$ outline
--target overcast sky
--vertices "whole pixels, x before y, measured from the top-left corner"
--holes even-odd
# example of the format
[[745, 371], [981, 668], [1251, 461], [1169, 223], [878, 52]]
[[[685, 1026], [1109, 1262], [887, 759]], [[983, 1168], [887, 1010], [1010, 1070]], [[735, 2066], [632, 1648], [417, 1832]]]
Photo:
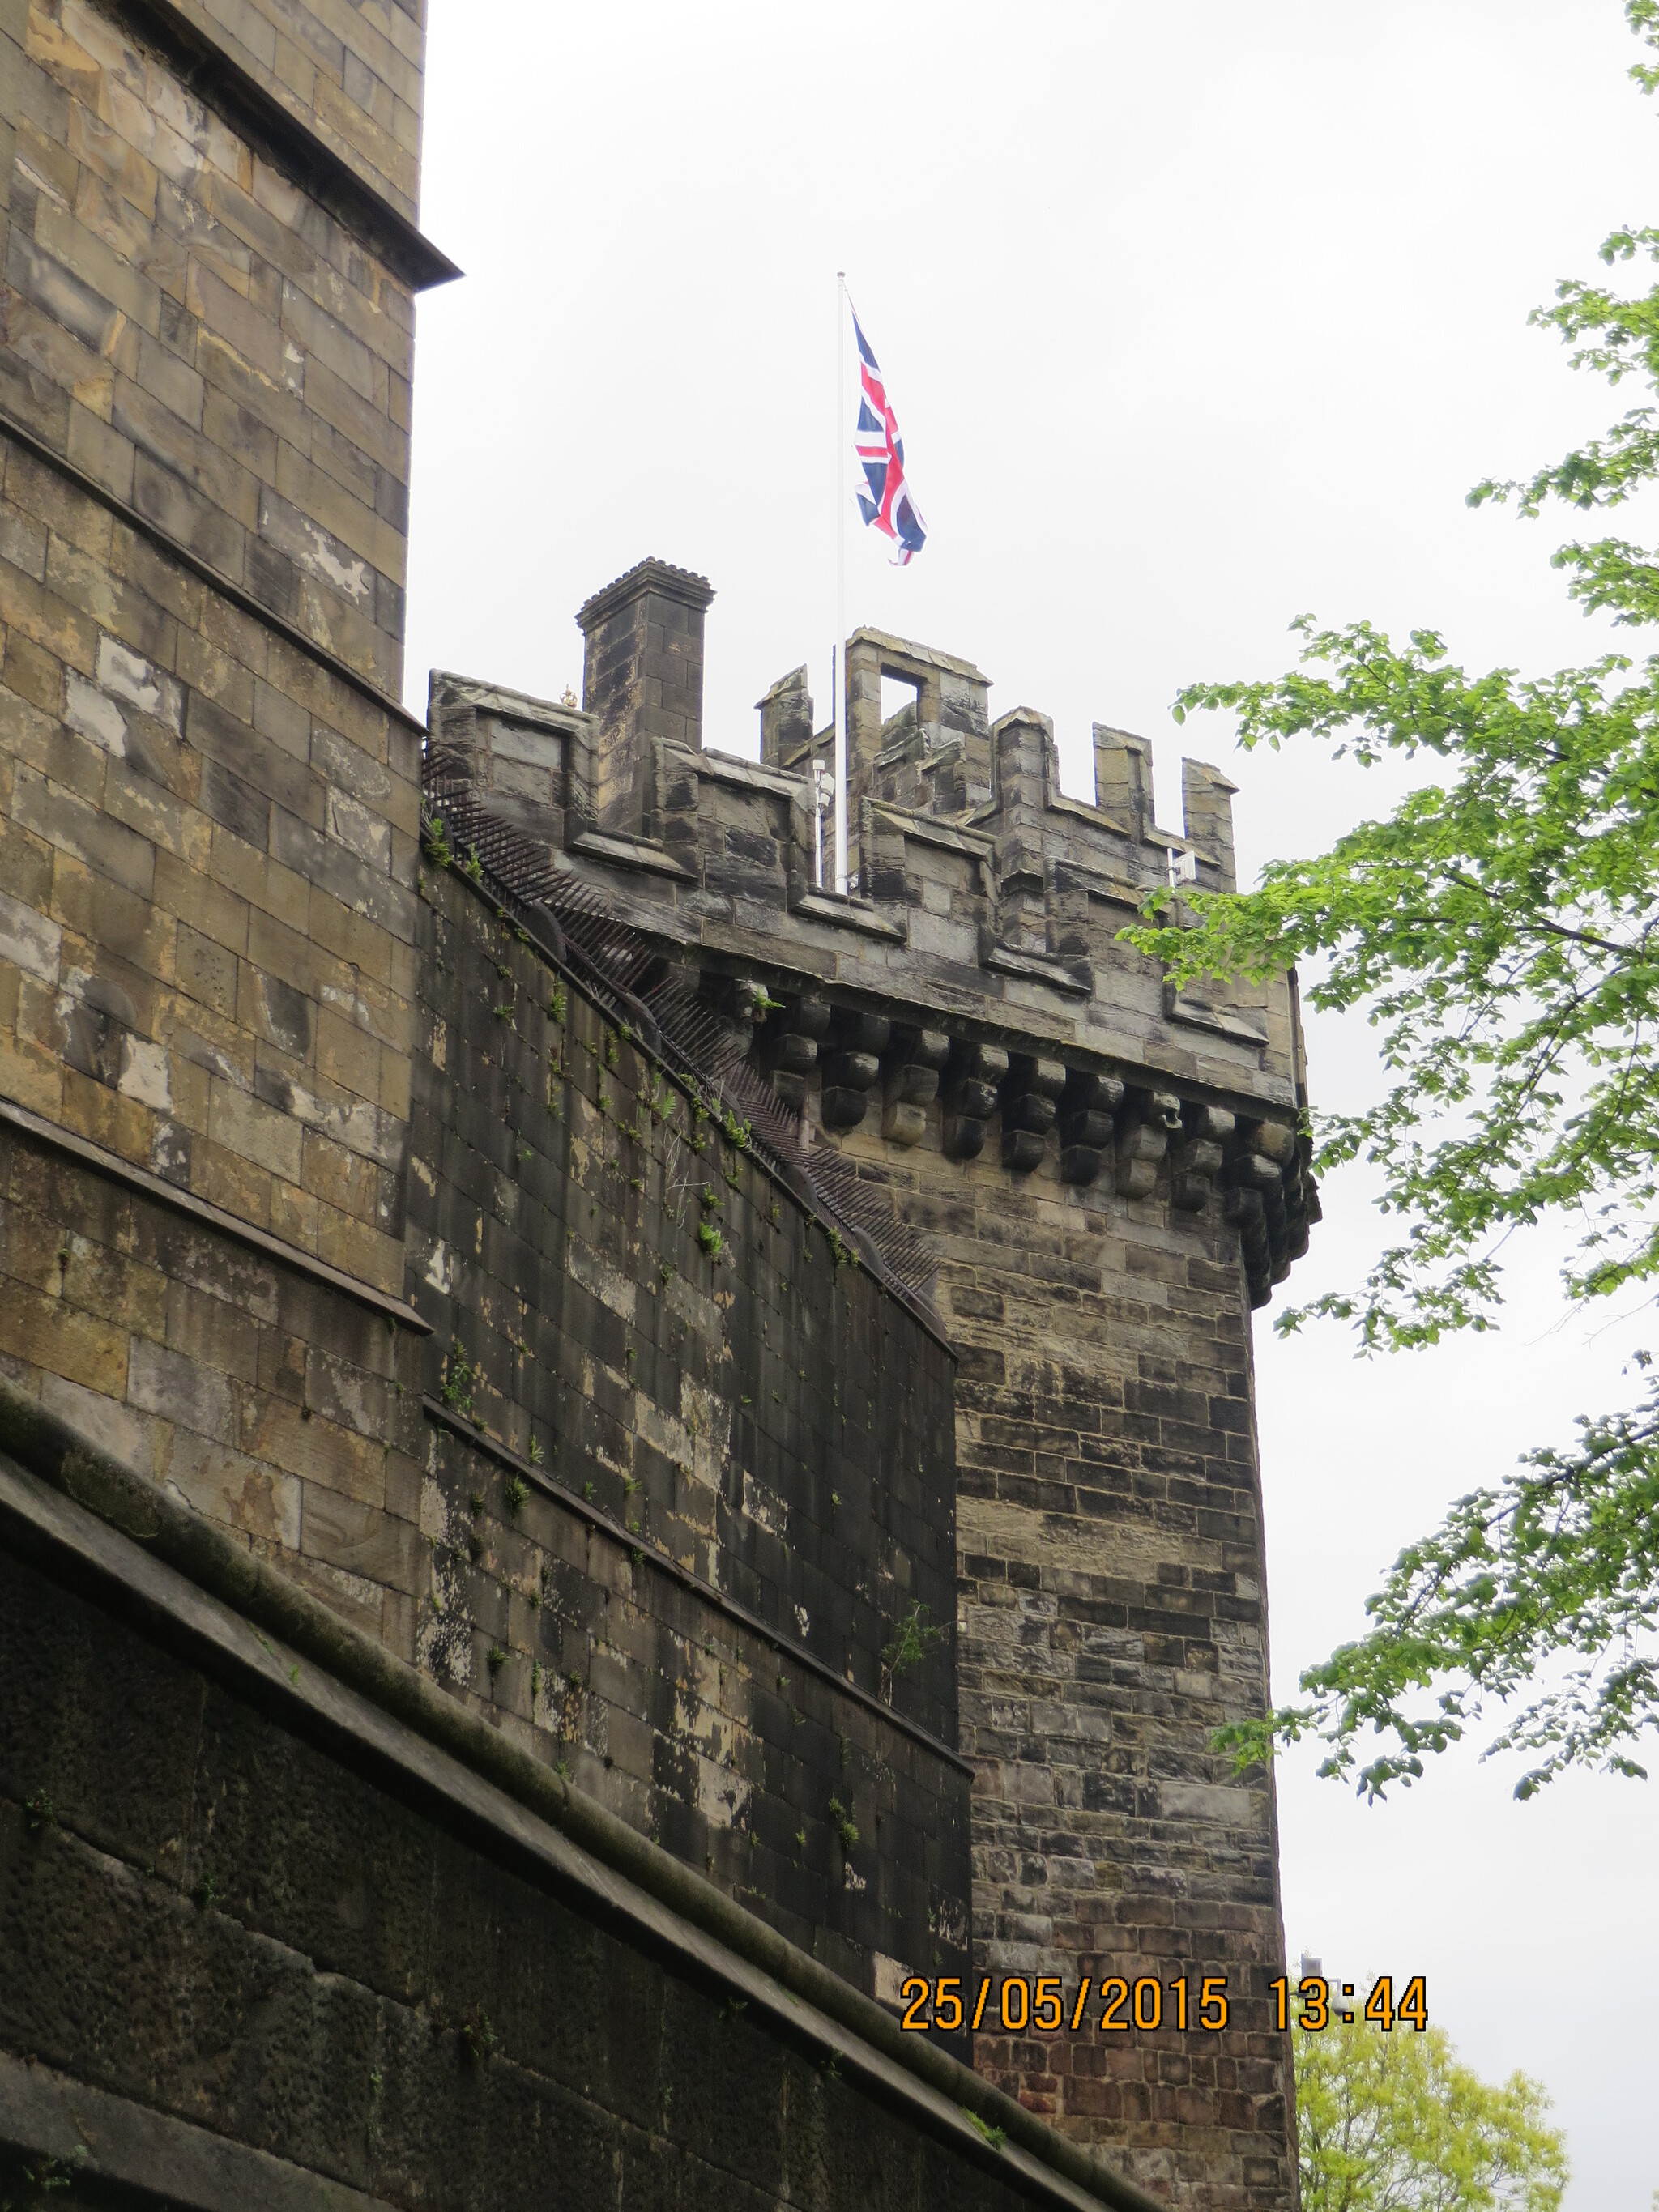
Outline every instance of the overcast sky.
[[[1616, 0], [1206, 0], [845, 9], [627, 4], [585, 9], [490, 0], [488, 36], [463, 0], [432, 0], [422, 226], [468, 272], [419, 308], [407, 699], [421, 711], [433, 665], [556, 696], [581, 680], [576, 605], [647, 551], [709, 574], [707, 741], [752, 754], [761, 692], [804, 659], [824, 720], [833, 626], [835, 271], [842, 266], [894, 398], [930, 543], [904, 572], [848, 531], [848, 616], [969, 655], [994, 678], [993, 713], [1024, 702], [1054, 716], [1067, 789], [1088, 797], [1091, 720], [1138, 728], [1155, 743], [1162, 820], [1178, 829], [1182, 750], [1228, 762], [1245, 876], [1270, 856], [1313, 849], [1390, 791], [1309, 754], [1235, 762], [1225, 730], [1169, 720], [1182, 682], [1282, 668], [1295, 613], [1440, 628], [1464, 663], [1544, 668], [1590, 658], [1601, 635], [1568, 607], [1547, 556], [1565, 528], [1464, 507], [1470, 483], [1549, 459], [1620, 406], [1524, 320], [1615, 223], [1659, 220], [1659, 113], [1624, 80], [1634, 52]], [[1368, 1810], [1293, 1754], [1279, 1777], [1286, 1936], [1349, 1977], [1427, 1975], [1431, 2012], [1482, 2073], [1541, 2077], [1570, 2135], [1572, 2212], [1646, 2212], [1659, 2179], [1659, 1802], [1653, 1786], [1586, 1776], [1515, 1805], [1510, 1770], [1449, 1758], [1401, 1801]], [[1276, 1686], [1358, 1626], [1380, 1569], [1446, 1502], [1618, 1393], [1639, 1322], [1562, 1319], [1553, 1248], [1512, 1254], [1509, 1325], [1485, 1341], [1357, 1366], [1339, 1329], [1257, 1341]], [[1333, 1176], [1298, 1294], [1357, 1278], [1381, 1239], [1361, 1175]], [[1316, 1103], [1351, 1107], [1378, 1084], [1370, 1031], [1314, 1018], [1309, 1034]]]

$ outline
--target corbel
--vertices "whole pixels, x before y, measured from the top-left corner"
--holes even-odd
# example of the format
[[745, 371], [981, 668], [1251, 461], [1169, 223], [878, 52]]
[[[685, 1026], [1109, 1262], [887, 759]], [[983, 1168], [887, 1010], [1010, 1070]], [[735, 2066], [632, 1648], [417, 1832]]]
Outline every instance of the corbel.
[[1231, 1112], [1213, 1106], [1190, 1103], [1184, 1109], [1181, 1136], [1171, 1154], [1171, 1203], [1179, 1210], [1194, 1212], [1202, 1212], [1224, 1167], [1226, 1146], [1236, 1133], [1236, 1116]]
[[885, 1062], [882, 1134], [888, 1142], [907, 1148], [919, 1143], [926, 1130], [926, 1109], [939, 1093], [941, 1073], [950, 1054], [950, 1038], [945, 1031], [925, 1029], [905, 1029], [893, 1033]]
[[849, 1129], [860, 1124], [866, 1115], [867, 1095], [879, 1076], [881, 1054], [890, 1039], [891, 1025], [887, 1018], [842, 1010], [835, 1013], [821, 1060], [823, 1083], [821, 1109], [823, 1126], [829, 1129]]
[[943, 1146], [947, 1157], [965, 1161], [975, 1158], [984, 1147], [989, 1118], [996, 1111], [998, 1088], [1008, 1073], [1009, 1057], [1000, 1047], [957, 1040], [952, 1043], [945, 1071]]
[[1115, 1118], [1126, 1096], [1124, 1083], [1114, 1077], [1073, 1068], [1069, 1071], [1059, 1108], [1061, 1180], [1085, 1187], [1097, 1181], [1106, 1158], [1114, 1149], [1115, 1138]]
[[1066, 1086], [1067, 1072], [1063, 1061], [1048, 1058], [1013, 1055], [1001, 1087], [1002, 1118], [1002, 1159], [1005, 1168], [1021, 1174], [1031, 1171], [1042, 1159], [1048, 1133], [1056, 1121], [1059, 1100]]
[[1115, 1152], [1115, 1185], [1119, 1194], [1133, 1200], [1151, 1195], [1156, 1187], [1160, 1164], [1168, 1149], [1170, 1135], [1182, 1126], [1182, 1102], [1176, 1095], [1160, 1091], [1131, 1091], [1117, 1124]]
[[759, 1048], [760, 1062], [769, 1076], [775, 1092], [799, 1115], [805, 1112], [809, 1079], [817, 1064], [819, 1042], [830, 1025], [831, 1009], [828, 998], [818, 993], [807, 990], [786, 1003], [781, 1012], [769, 1019]]

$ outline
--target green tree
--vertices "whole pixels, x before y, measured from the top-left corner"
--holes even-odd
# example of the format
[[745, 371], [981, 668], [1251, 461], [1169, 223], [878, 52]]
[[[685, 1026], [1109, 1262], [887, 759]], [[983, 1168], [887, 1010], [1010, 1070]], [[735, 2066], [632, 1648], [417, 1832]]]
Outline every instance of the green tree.
[[[1272, 863], [1246, 896], [1162, 895], [1131, 940], [1163, 960], [1174, 978], [1255, 976], [1312, 963], [1311, 1003], [1328, 1010], [1364, 1008], [1379, 1031], [1389, 1088], [1373, 1109], [1320, 1127], [1317, 1164], [1366, 1160], [1382, 1173], [1383, 1212], [1402, 1226], [1365, 1282], [1280, 1318], [1285, 1331], [1318, 1314], [1352, 1322], [1363, 1351], [1431, 1345], [1446, 1332], [1491, 1328], [1502, 1302], [1506, 1240], [1553, 1215], [1577, 1228], [1565, 1292], [1580, 1305], [1653, 1291], [1659, 1260], [1659, 655], [1614, 653], [1544, 678], [1462, 671], [1427, 628], [1400, 645], [1367, 622], [1331, 630], [1303, 617], [1301, 663], [1276, 681], [1193, 684], [1175, 708], [1231, 710], [1244, 748], [1306, 738], [1369, 767], [1392, 757], [1428, 766], [1433, 779], [1313, 859]], [[1659, 1606], [1659, 1389], [1650, 1380], [1634, 1407], [1588, 1411], [1571, 1449], [1541, 1449], [1452, 1505], [1439, 1528], [1403, 1553], [1369, 1603], [1369, 1632], [1303, 1675], [1303, 1699], [1227, 1735], [1242, 1765], [1307, 1732], [1327, 1742], [1323, 1773], [1352, 1773], [1369, 1794], [1412, 1778], [1496, 1705], [1500, 1747], [1529, 1755], [1519, 1796], [1577, 1761], [1642, 1776], [1638, 1740], [1659, 1725], [1659, 1675], [1650, 1641]], [[1605, 434], [1521, 483], [1479, 484], [1470, 502], [1510, 501], [1534, 518], [1552, 502], [1592, 513], [1617, 509], [1659, 478], [1659, 295], [1572, 280], [1531, 319], [1573, 347], [1571, 363], [1644, 394]], [[1571, 597], [1636, 633], [1659, 623], [1659, 554], [1611, 535], [1571, 542], [1553, 555]], [[1659, 261], [1659, 228], [1627, 228], [1604, 241], [1601, 259], [1614, 271]], [[1659, 0], [1626, 0], [1626, 19], [1650, 52], [1659, 52]], [[1646, 92], [1659, 87], [1659, 64], [1641, 61], [1631, 73]]]
[[1319, 2034], [1293, 2027], [1303, 2212], [1555, 2212], [1569, 2176], [1564, 2138], [1546, 2123], [1549, 2100], [1539, 2085], [1517, 2071], [1501, 2087], [1488, 2086], [1460, 2062], [1443, 2030], [1382, 2032], [1360, 2021], [1346, 2026], [1335, 2020]]

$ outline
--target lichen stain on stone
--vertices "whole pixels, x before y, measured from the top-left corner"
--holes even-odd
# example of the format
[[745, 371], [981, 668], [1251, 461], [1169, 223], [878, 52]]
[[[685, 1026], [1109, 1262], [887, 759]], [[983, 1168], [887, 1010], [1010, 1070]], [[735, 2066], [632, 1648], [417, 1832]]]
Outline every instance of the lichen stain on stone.
[[[441, 1488], [433, 1472], [428, 1472], [422, 1480], [419, 1527], [423, 1536], [435, 1542], [447, 1541], [448, 1534], [448, 1504]], [[432, 1431], [434, 1463], [437, 1431]]]
[[605, 1307], [631, 1324], [636, 1317], [636, 1285], [590, 1245], [573, 1237], [566, 1248], [566, 1268], [572, 1279]]
[[417, 1637], [418, 1664], [436, 1680], [462, 1685], [471, 1683], [473, 1620], [465, 1601], [459, 1564], [453, 1553], [434, 1550], [428, 1611]]
[[735, 1773], [729, 1765], [707, 1757], [698, 1758], [698, 1809], [712, 1827], [725, 1829], [746, 1829], [753, 1791], [751, 1784]]
[[647, 1391], [637, 1389], [634, 1394], [634, 1413], [635, 1431], [641, 1441], [656, 1449], [677, 1467], [689, 1471], [694, 1462], [692, 1441], [683, 1421], [665, 1412]]
[[787, 1503], [778, 1493], [757, 1480], [745, 1468], [742, 1473], [742, 1509], [745, 1515], [767, 1530], [781, 1537], [787, 1537], [789, 1516]]

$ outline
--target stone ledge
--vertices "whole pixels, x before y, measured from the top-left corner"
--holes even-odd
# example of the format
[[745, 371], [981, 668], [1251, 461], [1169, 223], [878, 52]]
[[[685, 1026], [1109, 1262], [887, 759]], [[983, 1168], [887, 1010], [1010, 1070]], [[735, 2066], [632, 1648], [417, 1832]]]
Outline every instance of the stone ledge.
[[1166, 1018], [1171, 1021], [1217, 1034], [1231, 1041], [1249, 1044], [1265, 1053], [1270, 1041], [1265, 1022], [1258, 1024], [1240, 1013], [1191, 998], [1166, 980], [1164, 995]]
[[350, 665], [216, 568], [69, 459], [3, 408], [0, 408], [0, 434], [62, 477], [82, 494], [118, 520], [127, 529], [152, 545], [236, 609], [285, 641], [317, 665], [363, 696], [407, 730], [425, 737], [427, 726], [366, 673]]
[[428, 1395], [422, 1401], [427, 1419], [447, 1430], [465, 1444], [517, 1474], [520, 1480], [630, 1554], [641, 1553], [645, 1563], [789, 1658], [791, 1662], [872, 1713], [942, 1761], [971, 1777], [975, 1768], [959, 1752], [917, 1723], [899, 1713], [836, 1671], [806, 1646], [682, 1565], [678, 1560], [619, 1525], [611, 1516], [450, 1408]]
[[226, 1238], [239, 1243], [383, 1316], [416, 1335], [431, 1334], [430, 1326], [414, 1308], [191, 1192], [185, 1191], [87, 1139], [83, 1139], [9, 1099], [0, 1097], [0, 1121], [34, 1140], [69, 1155], [105, 1178], [122, 1184], [153, 1203], [185, 1215]]
[[590, 858], [690, 883], [696, 878], [662, 848], [647, 840], [586, 829], [571, 840], [570, 849]]
[[343, 227], [380, 253], [394, 273], [417, 292], [453, 281], [464, 273], [377, 185], [325, 143], [311, 123], [230, 55], [207, 26], [177, 0], [106, 0], [106, 4], [155, 44], [189, 88], [210, 104], [260, 149], [272, 154]]
[[831, 892], [810, 888], [791, 891], [787, 908], [792, 916], [859, 933], [897, 945], [906, 942], [905, 930], [879, 914], [872, 904], [852, 898], [842, 898]]
[[394, 2212], [385, 2201], [296, 2164], [21, 2058], [0, 2052], [0, 2145], [66, 2168], [75, 2178], [197, 2212]]
[[391, 1653], [148, 1480], [133, 1473], [0, 1380], [0, 1537], [21, 1557], [204, 1664], [278, 1722], [346, 1759], [487, 1852], [528, 1869], [688, 1976], [728, 1990], [792, 2043], [809, 2048], [962, 2156], [1012, 2184], [1036, 2203], [1073, 2211], [1167, 2212], [1158, 2199], [1104, 2167], [941, 2049], [904, 2033], [892, 2015], [492, 1729]]

